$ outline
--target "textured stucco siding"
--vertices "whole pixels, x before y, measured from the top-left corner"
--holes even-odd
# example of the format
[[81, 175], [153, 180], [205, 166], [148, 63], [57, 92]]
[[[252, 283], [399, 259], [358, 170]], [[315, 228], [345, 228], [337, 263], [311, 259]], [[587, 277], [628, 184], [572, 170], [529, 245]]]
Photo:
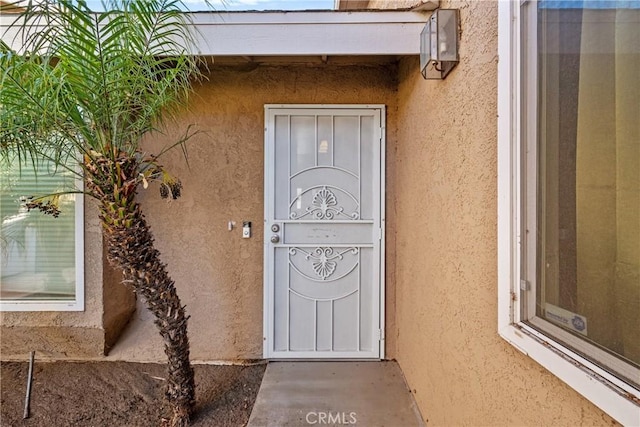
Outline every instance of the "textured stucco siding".
[[396, 245], [397, 357], [423, 416], [432, 425], [612, 425], [611, 419], [539, 365], [502, 340], [497, 333], [497, 174], [496, 167], [497, 151], [497, 2], [479, 1], [458, 2], [446, 1], [441, 7], [461, 8], [462, 34], [460, 49], [461, 62], [444, 81], [425, 81], [420, 77], [418, 59], [406, 59], [401, 62], [399, 74], [397, 159], [395, 185], [399, 190], [394, 198], [397, 224]]
[[[148, 137], [146, 149], [153, 152], [179, 137], [189, 123], [197, 124], [198, 133], [188, 144], [188, 166], [179, 150], [162, 158], [162, 163], [183, 182], [182, 198], [169, 202], [159, 199], [157, 185], [141, 193], [143, 209], [155, 235], [157, 246], [175, 281], [179, 295], [187, 308], [192, 359], [197, 360], [250, 359], [262, 357], [263, 333], [264, 108], [264, 104], [384, 104], [388, 106], [387, 121], [391, 129], [387, 131], [387, 143], [393, 163], [396, 84], [396, 66], [308, 67], [304, 66], [217, 68], [213, 66], [208, 76], [208, 80], [197, 86], [184, 114], [179, 117], [176, 124], [170, 124], [167, 134]], [[112, 353], [114, 357], [132, 360], [163, 360], [162, 344], [148, 313], [139, 306], [135, 321]], [[395, 336], [394, 310], [393, 279], [394, 269], [391, 263], [387, 268], [387, 335]], [[387, 248], [393, 254], [393, 212], [387, 212], [388, 231]], [[252, 238], [241, 239], [242, 221], [252, 221]], [[395, 344], [392, 340], [386, 348], [392, 358]], [[386, 194], [393, 193], [393, 179], [389, 179]], [[236, 229], [228, 231], [228, 221], [236, 221]]]

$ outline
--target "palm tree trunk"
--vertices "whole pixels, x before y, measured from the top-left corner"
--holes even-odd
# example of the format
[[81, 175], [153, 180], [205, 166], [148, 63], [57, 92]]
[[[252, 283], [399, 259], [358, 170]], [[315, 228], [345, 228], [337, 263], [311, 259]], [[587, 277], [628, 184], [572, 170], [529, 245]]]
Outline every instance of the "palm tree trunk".
[[147, 307], [155, 316], [155, 323], [164, 341], [165, 353], [168, 357], [168, 372], [166, 396], [173, 410], [172, 426], [188, 426], [195, 400], [195, 391], [194, 374], [189, 357], [189, 343], [187, 333], [187, 316], [178, 296], [173, 281], [167, 273], [166, 266], [159, 258], [159, 252], [154, 246], [154, 238], [137, 202], [133, 202], [124, 209], [115, 207], [113, 202], [103, 201], [101, 208], [101, 218], [103, 222], [107, 244], [107, 257], [112, 266], [122, 270], [124, 277], [123, 282], [129, 285], [145, 300]]

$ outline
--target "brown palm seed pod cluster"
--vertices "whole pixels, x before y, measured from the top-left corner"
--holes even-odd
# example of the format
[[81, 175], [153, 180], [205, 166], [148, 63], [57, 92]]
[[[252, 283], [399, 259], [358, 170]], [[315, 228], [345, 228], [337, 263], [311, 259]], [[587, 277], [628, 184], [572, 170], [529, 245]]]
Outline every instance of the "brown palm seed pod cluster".
[[57, 205], [49, 201], [44, 202], [40, 200], [41, 201], [36, 201], [26, 202], [25, 206], [29, 212], [32, 210], [37, 209], [44, 214], [50, 215], [55, 218], [59, 217], [61, 212]]
[[175, 200], [181, 196], [181, 192], [182, 186], [181, 182], [178, 180], [174, 180], [166, 182], [162, 182], [160, 186], [160, 194], [161, 198], [165, 199], [171, 196], [171, 198]]

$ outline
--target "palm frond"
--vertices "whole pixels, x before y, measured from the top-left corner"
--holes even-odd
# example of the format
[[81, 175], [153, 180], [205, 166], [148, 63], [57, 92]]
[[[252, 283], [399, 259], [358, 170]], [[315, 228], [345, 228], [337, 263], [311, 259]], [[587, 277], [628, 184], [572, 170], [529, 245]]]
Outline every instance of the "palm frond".
[[192, 80], [201, 76], [197, 59], [187, 55], [186, 48], [193, 40], [182, 0], [106, 0], [104, 13], [93, 13], [84, 1], [69, 0], [45, 1], [38, 3], [30, 3], [17, 21], [22, 46], [19, 52], [10, 49], [7, 43], [0, 41], [0, 120], [3, 124], [0, 134], [0, 156], [7, 159], [6, 151], [26, 152], [36, 156], [43, 151], [74, 155], [79, 163], [92, 152], [107, 154], [115, 150], [133, 154], [139, 150], [142, 137], [148, 132], [162, 126], [163, 120], [183, 104], [191, 89]]

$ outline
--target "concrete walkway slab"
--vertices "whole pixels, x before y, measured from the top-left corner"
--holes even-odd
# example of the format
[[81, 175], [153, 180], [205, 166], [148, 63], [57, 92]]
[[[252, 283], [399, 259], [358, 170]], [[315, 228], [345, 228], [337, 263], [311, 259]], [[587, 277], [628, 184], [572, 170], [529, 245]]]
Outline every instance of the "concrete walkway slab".
[[248, 425], [249, 427], [322, 426], [340, 426], [347, 425], [401, 427], [424, 426], [412, 396], [405, 382], [399, 366], [394, 361], [372, 362], [269, 362]]

